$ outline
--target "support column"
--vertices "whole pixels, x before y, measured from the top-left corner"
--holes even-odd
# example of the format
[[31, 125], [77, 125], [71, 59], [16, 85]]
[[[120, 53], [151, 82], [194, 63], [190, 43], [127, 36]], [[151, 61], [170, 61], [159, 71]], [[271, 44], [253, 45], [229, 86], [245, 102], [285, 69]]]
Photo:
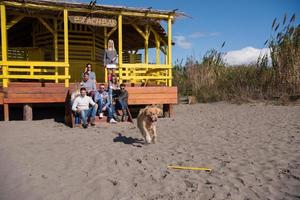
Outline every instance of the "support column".
[[160, 43], [159, 38], [155, 37], [156, 43], [156, 64], [160, 64]]
[[9, 121], [9, 105], [8, 104], [4, 104], [4, 121]]
[[[68, 10], [66, 9], [64, 9], [64, 47], [65, 59], [65, 63], [69, 65], [69, 52], [68, 35]], [[69, 76], [69, 66], [68, 66], [66, 67], [65, 68], [65, 76]], [[65, 78], [65, 87], [69, 87], [69, 79], [67, 78]]]
[[[104, 27], [104, 50], [108, 49], [107, 48], [108, 37], [107, 32], [107, 27]], [[104, 73], [105, 73], [104, 76], [105, 76], [104, 79], [105, 83], [108, 83], [108, 76], [107, 72], [108, 74], [107, 69], [105, 66]], [[103, 59], [105, 59], [104, 57]]]
[[146, 35], [145, 40], [145, 52], [144, 50], [145, 58], [145, 62], [144, 60], [145, 64], [148, 64], [149, 62], [148, 48], [149, 38], [149, 27], [150, 26], [146, 25], [145, 32], [145, 37]]
[[[7, 35], [6, 18], [6, 10], [5, 5], [0, 5], [1, 15], [1, 34], [2, 52], [2, 60], [3, 62], [7, 61]], [[3, 87], [8, 87], [8, 78], [6, 77], [8, 74], [8, 66], [4, 66], [6, 65], [2, 66], [3, 80]]]
[[123, 82], [122, 77], [122, 64], [123, 60], [122, 51], [122, 16], [121, 13], [118, 17], [118, 50], [119, 66], [119, 78], [121, 84]]
[[26, 121], [32, 121], [33, 117], [32, 106], [32, 104], [24, 104], [23, 107], [23, 120]]
[[[58, 62], [58, 30], [57, 23], [57, 19], [54, 19], [54, 54], [55, 62]], [[58, 67], [55, 67], [55, 74], [56, 80], [55, 78], [55, 83], [58, 83]]]
[[[168, 19], [168, 65], [172, 66], [172, 20], [170, 16]], [[170, 68], [169, 70], [169, 74], [167, 75], [169, 75], [168, 86], [172, 86], [172, 69]]]
[[168, 49], [165, 43], [164, 47], [165, 53], [165, 64], [168, 64]]
[[173, 105], [171, 104], [163, 104], [163, 117], [170, 118], [172, 117], [173, 113]]

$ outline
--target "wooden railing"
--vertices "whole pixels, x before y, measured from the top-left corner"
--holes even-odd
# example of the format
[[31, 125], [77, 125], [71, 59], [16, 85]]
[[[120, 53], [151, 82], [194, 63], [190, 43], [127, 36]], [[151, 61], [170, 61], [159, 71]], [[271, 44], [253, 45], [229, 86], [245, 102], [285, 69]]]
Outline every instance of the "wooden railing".
[[70, 80], [69, 71], [69, 64], [64, 62], [57, 62], [23, 61], [0, 61], [0, 72], [1, 70], [0, 78], [3, 82], [3, 86], [7, 88], [7, 83], [13, 79], [20, 79], [24, 80], [28, 79], [47, 80], [52, 80], [56, 82], [63, 79], [65, 83], [65, 87], [69, 87], [69, 78]]
[[142, 83], [147, 85], [150, 81], [157, 85], [161, 85], [172, 86], [172, 67], [171, 65], [163, 64], [149, 64], [137, 63], [135, 64], [123, 64], [119, 67], [117, 72], [120, 82], [127, 82], [127, 81], [131, 83]]

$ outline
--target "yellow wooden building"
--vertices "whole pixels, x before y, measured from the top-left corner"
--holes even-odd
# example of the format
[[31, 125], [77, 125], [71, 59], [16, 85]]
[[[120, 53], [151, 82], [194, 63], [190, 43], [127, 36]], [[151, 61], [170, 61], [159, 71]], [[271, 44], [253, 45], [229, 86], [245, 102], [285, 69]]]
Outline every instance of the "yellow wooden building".
[[[103, 55], [109, 39], [113, 39], [119, 56], [117, 74], [120, 83], [134, 84], [136, 86], [162, 86], [169, 87], [172, 94], [176, 91], [172, 85], [172, 22], [181, 14], [174, 11], [166, 11], [150, 9], [131, 8], [119, 6], [97, 5], [92, 2], [88, 4], [63, 1], [27, 0], [4, 0], [0, 2], [1, 20], [1, 40], [0, 83], [3, 87], [0, 91], [0, 104], [4, 104], [4, 111], [8, 111], [8, 103], [34, 103], [61, 102], [53, 100], [49, 101], [40, 99], [36, 100], [27, 100], [34, 97], [18, 96], [20, 100], [9, 100], [9, 96], [13, 99], [18, 99], [10, 88], [21, 85], [31, 87], [34, 82], [50, 85], [54, 88], [63, 86], [67, 89], [72, 88], [72, 83], [79, 82], [86, 63], [91, 63], [96, 74], [97, 82], [105, 82], [107, 74], [103, 66]], [[155, 63], [149, 63], [149, 48], [155, 48]], [[159, 102], [167, 104], [173, 104], [177, 102], [177, 94], [172, 96], [172, 100]], [[132, 98], [133, 104], [146, 104], [141, 101], [136, 101]], [[166, 23], [166, 32], [161, 23]], [[166, 87], [163, 94], [168, 94]], [[159, 103], [153, 99], [153, 103]]]

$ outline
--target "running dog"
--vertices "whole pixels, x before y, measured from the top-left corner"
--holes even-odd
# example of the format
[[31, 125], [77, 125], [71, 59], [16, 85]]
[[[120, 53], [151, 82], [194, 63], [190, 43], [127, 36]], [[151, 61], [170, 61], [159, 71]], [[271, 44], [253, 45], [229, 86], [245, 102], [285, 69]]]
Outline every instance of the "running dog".
[[154, 123], [158, 120], [158, 116], [160, 116], [162, 112], [163, 111], [155, 106], [148, 106], [145, 108], [140, 110], [140, 111], [137, 118], [137, 123], [138, 127], [141, 132], [142, 136], [145, 138], [145, 142], [148, 144], [152, 143], [156, 143], [157, 139], [156, 127], [156, 123]]

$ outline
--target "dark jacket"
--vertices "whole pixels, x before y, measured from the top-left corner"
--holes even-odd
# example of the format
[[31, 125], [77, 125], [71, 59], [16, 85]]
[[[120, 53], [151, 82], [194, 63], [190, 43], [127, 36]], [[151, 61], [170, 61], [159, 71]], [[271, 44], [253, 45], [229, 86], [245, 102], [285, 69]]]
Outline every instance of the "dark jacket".
[[123, 89], [125, 90], [120, 90], [120, 95], [118, 97], [119, 100], [122, 100], [127, 103], [125, 104], [128, 104], [128, 94], [127, 90]]

